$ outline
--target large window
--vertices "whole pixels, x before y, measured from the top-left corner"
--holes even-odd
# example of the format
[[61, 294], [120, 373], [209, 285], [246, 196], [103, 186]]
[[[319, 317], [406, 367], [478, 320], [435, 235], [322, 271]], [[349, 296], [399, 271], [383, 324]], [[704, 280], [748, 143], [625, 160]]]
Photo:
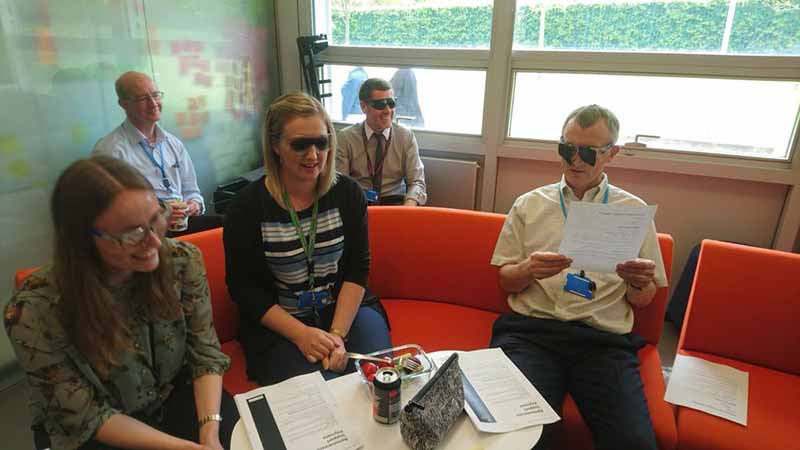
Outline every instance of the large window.
[[707, 53], [800, 55], [800, 0], [661, 0], [657, 1], [581, 0], [517, 0], [514, 42], [515, 48], [559, 49], [587, 49], [629, 51], [700, 52]]
[[332, 82], [331, 91], [332, 96], [325, 99], [325, 106], [335, 121], [354, 123], [364, 120], [358, 97], [358, 89], [362, 81], [369, 77], [383, 78], [391, 83], [398, 101], [395, 113], [398, 121], [408, 126], [432, 130], [468, 134], [480, 134], [483, 106], [483, 92], [485, 84], [485, 71], [423, 69], [411, 68], [402, 69], [383, 67], [330, 65], [330, 73]]
[[497, 154], [535, 155], [517, 150], [541, 147], [557, 140], [563, 117], [577, 106], [598, 102], [619, 114], [622, 126], [620, 144], [632, 143], [654, 151], [676, 152], [687, 163], [727, 162], [738, 157], [746, 168], [754, 158], [784, 169], [796, 146], [800, 108], [800, 0], [515, 0], [307, 0], [315, 33], [328, 33], [331, 49], [323, 55], [333, 82], [327, 103], [337, 121], [359, 121], [358, 107], [344, 113], [344, 90], [359, 66], [369, 66], [368, 75], [392, 79], [398, 66], [416, 77], [420, 114], [397, 112], [418, 129], [481, 135]]
[[692, 152], [712, 152], [717, 154], [783, 160], [788, 158], [800, 96], [800, 82], [733, 80], [727, 79], [520, 72], [515, 76], [513, 106], [509, 133], [511, 137], [556, 140], [564, 118], [576, 107], [590, 103], [602, 104], [615, 112], [621, 123], [619, 143], [633, 142], [641, 135], [637, 142], [645, 143], [647, 147]]
[[573, 108], [590, 103], [599, 103], [615, 111], [621, 119], [621, 143], [637, 142], [651, 149], [784, 161], [790, 160], [800, 105], [800, 73], [795, 69], [800, 63], [800, 0], [579, 0], [518, 0], [514, 21], [511, 110], [507, 136], [537, 140], [557, 140], [562, 118]]
[[333, 45], [416, 47], [489, 48], [492, 23], [492, 0], [314, 0], [315, 30], [327, 34]]

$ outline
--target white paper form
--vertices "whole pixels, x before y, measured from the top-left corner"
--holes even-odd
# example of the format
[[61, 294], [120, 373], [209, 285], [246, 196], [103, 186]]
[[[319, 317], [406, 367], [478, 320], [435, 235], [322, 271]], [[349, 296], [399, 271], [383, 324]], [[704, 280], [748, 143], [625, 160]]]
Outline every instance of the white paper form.
[[297, 376], [275, 385], [260, 388], [235, 396], [235, 401], [253, 450], [275, 449], [298, 450], [356, 450], [363, 446], [361, 440], [352, 430], [345, 427], [334, 397], [320, 372], [314, 372], [309, 374]]
[[472, 422], [479, 431], [494, 433], [504, 433], [536, 425], [553, 423], [561, 419], [536, 389], [500, 349], [495, 348], [466, 352], [459, 352], [459, 365], [464, 376], [465, 409]]
[[608, 273], [615, 273], [617, 264], [637, 258], [645, 237], [656, 213], [657, 206], [629, 206], [604, 204], [574, 201], [570, 203], [563, 235], [558, 252], [573, 259], [572, 267], [589, 271]]
[[746, 426], [747, 422], [749, 373], [728, 366], [710, 362], [699, 358], [677, 354], [665, 395], [665, 400], [671, 403], [699, 410]]

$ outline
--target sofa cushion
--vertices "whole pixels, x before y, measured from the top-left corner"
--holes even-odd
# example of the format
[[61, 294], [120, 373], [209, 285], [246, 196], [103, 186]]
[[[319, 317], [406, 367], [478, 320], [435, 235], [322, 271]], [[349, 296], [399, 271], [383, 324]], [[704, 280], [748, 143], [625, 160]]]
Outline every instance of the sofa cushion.
[[733, 422], [686, 407], [678, 407], [677, 422], [681, 450], [709, 449], [722, 450], [779, 449], [799, 449], [798, 430], [800, 430], [800, 415], [797, 411], [800, 404], [800, 376], [701, 352], [680, 351], [681, 353], [702, 358], [716, 363], [725, 364], [749, 373], [748, 408], [748, 418], [746, 427]]
[[206, 270], [211, 295], [214, 326], [221, 344], [237, 338], [239, 320], [238, 307], [229, 296], [225, 279], [225, 259], [222, 235], [223, 228], [209, 230], [182, 236], [177, 239], [196, 245], [201, 251]]
[[388, 314], [391, 327], [391, 340], [394, 346], [406, 344], [418, 344], [427, 352], [443, 350], [474, 350], [488, 347], [493, 323], [499, 315], [498, 313], [447, 303], [420, 300], [382, 299], [382, 303]]
[[496, 241], [505, 219], [505, 215], [490, 213], [433, 207], [411, 208], [399, 206], [369, 207], [369, 238], [372, 261], [369, 282], [369, 286], [378, 297], [435, 301], [499, 312], [509, 311], [507, 296], [499, 286], [497, 268], [489, 264]]

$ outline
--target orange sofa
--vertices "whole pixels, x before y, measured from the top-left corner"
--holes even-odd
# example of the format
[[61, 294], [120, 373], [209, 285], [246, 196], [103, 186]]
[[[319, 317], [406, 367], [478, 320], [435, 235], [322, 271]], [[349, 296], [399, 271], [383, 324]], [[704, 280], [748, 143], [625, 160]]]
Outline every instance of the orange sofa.
[[[417, 208], [382, 206], [369, 208], [369, 236], [372, 259], [369, 286], [381, 299], [389, 317], [393, 345], [416, 343], [428, 351], [451, 349], [470, 350], [488, 347], [492, 325], [500, 313], [509, 311], [505, 294], [498, 285], [497, 269], [489, 263], [506, 215], [464, 210], [431, 207]], [[222, 232], [221, 228], [179, 237], [196, 245], [202, 250], [211, 291], [215, 324], [223, 349], [233, 360], [231, 369], [224, 376], [224, 387], [235, 394], [257, 387], [246, 376], [243, 351], [236, 338], [238, 327], [238, 309], [229, 297], [224, 279], [225, 267]], [[636, 312], [635, 329], [648, 343], [639, 353], [643, 381], [649, 409], [661, 450], [673, 450], [677, 441], [673, 409], [663, 399], [665, 387], [656, 345], [660, 339], [666, 305], [667, 288], [659, 290], [651, 305]], [[591, 435], [569, 395], [563, 409], [562, 449], [592, 449]], [[668, 235], [659, 234], [659, 241], [669, 279], [674, 240]], [[18, 282], [27, 274], [18, 273]]]
[[695, 278], [678, 347], [679, 354], [699, 357], [717, 363], [724, 364], [749, 373], [748, 418], [746, 427], [690, 408], [678, 407], [677, 422], [680, 449], [758, 450], [799, 449], [798, 436], [800, 429], [800, 328], [798, 321], [800, 314], [800, 255], [704, 239], [701, 246]]

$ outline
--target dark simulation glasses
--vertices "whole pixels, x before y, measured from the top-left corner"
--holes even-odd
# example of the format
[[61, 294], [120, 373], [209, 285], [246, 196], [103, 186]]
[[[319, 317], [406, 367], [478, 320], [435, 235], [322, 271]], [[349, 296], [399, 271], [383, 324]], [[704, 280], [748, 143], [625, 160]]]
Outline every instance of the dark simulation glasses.
[[375, 100], [368, 100], [368, 104], [373, 108], [379, 110], [383, 110], [388, 105], [393, 110], [396, 106], [396, 99], [392, 97], [388, 97], [390, 98], [386, 98]]
[[330, 141], [330, 135], [324, 135], [317, 137], [302, 137], [293, 139], [289, 141], [289, 144], [292, 149], [297, 152], [303, 152], [309, 149], [313, 145], [320, 151], [324, 151], [329, 149]]
[[586, 146], [577, 146], [567, 143], [562, 140], [558, 145], [558, 150], [559, 154], [568, 164], [572, 164], [573, 157], [577, 153], [582, 161], [592, 166], [596, 165], [596, 157], [598, 153], [605, 154], [609, 149], [613, 147], [613, 143], [601, 148]]

